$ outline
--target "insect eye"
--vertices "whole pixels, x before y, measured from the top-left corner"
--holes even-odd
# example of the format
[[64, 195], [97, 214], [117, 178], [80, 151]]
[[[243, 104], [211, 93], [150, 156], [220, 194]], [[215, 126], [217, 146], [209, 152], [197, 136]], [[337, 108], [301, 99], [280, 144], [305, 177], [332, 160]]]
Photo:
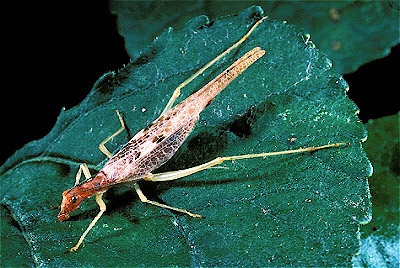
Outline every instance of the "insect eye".
[[71, 200], [72, 203], [77, 203], [75, 202], [79, 199], [78, 198], [77, 196], [73, 196]]

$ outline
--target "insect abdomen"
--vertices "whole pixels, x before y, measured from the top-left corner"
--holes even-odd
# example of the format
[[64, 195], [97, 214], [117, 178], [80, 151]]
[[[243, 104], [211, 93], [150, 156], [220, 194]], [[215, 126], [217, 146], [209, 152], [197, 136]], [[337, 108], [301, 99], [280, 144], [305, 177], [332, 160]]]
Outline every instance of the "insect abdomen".
[[245, 70], [252, 64], [264, 55], [266, 52], [259, 47], [256, 47], [247, 53], [214, 79], [197, 92], [190, 96], [187, 100], [192, 99], [193, 102], [197, 102], [199, 106], [203, 107], [203, 109], [209, 105], [217, 94], [218, 94], [230, 83]]

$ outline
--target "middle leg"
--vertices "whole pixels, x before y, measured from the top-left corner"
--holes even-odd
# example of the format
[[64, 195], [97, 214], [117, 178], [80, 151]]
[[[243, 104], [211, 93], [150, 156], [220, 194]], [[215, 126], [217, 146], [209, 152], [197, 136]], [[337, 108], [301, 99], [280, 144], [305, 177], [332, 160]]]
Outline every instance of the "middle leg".
[[120, 133], [125, 129], [125, 125], [123, 119], [120, 114], [118, 110], [116, 110], [116, 112], [118, 116], [119, 120], [121, 124], [121, 128], [118, 130], [113, 134], [104, 140], [99, 144], [99, 148], [101, 152], [102, 152], [109, 158], [113, 157], [112, 156], [112, 155], [109, 151], [105, 146], [105, 144], [116, 136]]
[[79, 184], [82, 173], [83, 172], [86, 179], [89, 179], [91, 176], [89, 169], [86, 163], [82, 164], [81, 164], [78, 171], [76, 175], [75, 182], [75, 183], [74, 187], [78, 185]]
[[202, 217], [201, 215], [195, 214], [183, 209], [173, 207], [163, 204], [153, 201], [147, 199], [147, 198], [143, 193], [140, 188], [138, 184], [136, 183], [134, 186], [137, 193], [141, 201], [147, 203], [172, 210], [180, 212], [185, 213], [193, 217]]

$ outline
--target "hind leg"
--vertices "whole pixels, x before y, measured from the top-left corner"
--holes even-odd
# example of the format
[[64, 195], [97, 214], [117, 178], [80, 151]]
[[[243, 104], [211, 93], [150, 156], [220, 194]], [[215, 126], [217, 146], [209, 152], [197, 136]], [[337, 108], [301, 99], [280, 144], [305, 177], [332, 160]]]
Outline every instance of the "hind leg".
[[197, 166], [187, 169], [167, 172], [155, 174], [150, 174], [143, 180], [156, 182], [159, 181], [166, 181], [175, 180], [198, 172], [203, 170], [208, 169], [220, 164], [225, 161], [226, 161], [255, 158], [271, 156], [278, 155], [291, 154], [296, 153], [311, 152], [332, 147], [342, 146], [350, 144], [346, 143], [337, 143], [315, 147], [310, 147], [292, 150], [275, 152], [271, 152], [255, 154], [240, 155], [234, 156], [218, 157], [213, 160]]
[[[200, 165], [182, 170], [173, 171], [155, 174], [150, 174], [143, 179], [147, 181], [151, 181], [155, 182], [176, 180], [181, 178], [198, 172], [207, 169], [212, 168], [226, 161], [255, 158], [296, 153], [311, 152], [323, 149], [345, 145], [350, 145], [347, 143], [338, 143], [315, 147], [310, 147], [292, 150], [275, 152], [271, 152], [255, 154], [240, 155], [234, 156], [218, 157], [210, 161]], [[135, 187], [138, 194], [142, 202], [146, 202], [155, 205], [165, 208], [185, 213], [193, 217], [203, 217], [200, 215], [194, 214], [185, 210], [172, 207], [148, 200], [147, 199], [140, 190], [139, 186], [136, 183]]]
[[263, 17], [255, 23], [247, 33], [238, 41], [233, 45], [226, 50], [215, 58], [209, 62], [194, 74], [178, 86], [174, 91], [169, 101], [164, 109], [160, 115], [160, 117], [170, 110], [172, 107], [176, 99], [179, 97], [181, 89], [188, 84], [207, 69], [211, 66], [217, 61], [225, 56], [241, 44], [247, 39], [263, 20], [267, 18], [268, 17]]

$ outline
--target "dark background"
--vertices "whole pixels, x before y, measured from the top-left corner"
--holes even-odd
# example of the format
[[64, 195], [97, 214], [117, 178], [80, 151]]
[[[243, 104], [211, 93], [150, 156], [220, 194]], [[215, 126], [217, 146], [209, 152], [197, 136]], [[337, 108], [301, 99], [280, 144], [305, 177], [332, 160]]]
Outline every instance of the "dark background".
[[[12, 19], [8, 19], [8, 28], [13, 32], [3, 32], [3, 42], [7, 48], [3, 51], [4, 57], [10, 56], [10, 62], [3, 61], [7, 69], [2, 76], [4, 80], [0, 108], [2, 122], [1, 126], [2, 140], [0, 158], [0, 165], [18, 149], [30, 141], [42, 138], [52, 129], [62, 108], [68, 109], [78, 104], [87, 96], [96, 80], [106, 72], [121, 68], [131, 60], [125, 51], [123, 38], [117, 33], [116, 16], [110, 14], [106, 1], [81, 1], [50, 6], [41, 2], [32, 4], [20, 3], [24, 8], [16, 6], [4, 9], [4, 14], [10, 12]], [[372, 119], [397, 113], [399, 98], [393, 88], [398, 88], [400, 48], [398, 44], [387, 57], [369, 63], [353, 73], [344, 76], [350, 87], [349, 96], [359, 107], [361, 120], [365, 122]]]

